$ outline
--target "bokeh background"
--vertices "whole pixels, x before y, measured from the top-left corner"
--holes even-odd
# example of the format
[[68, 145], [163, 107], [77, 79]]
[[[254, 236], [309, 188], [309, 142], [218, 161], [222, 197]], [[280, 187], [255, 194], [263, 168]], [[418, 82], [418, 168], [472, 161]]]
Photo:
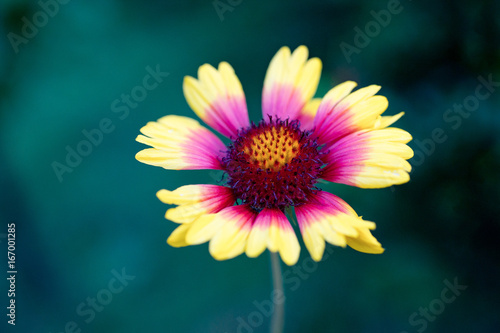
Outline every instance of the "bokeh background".
[[[173, 189], [184, 184], [215, 183], [210, 171], [169, 171], [138, 163], [133, 156], [144, 147], [134, 140], [143, 124], [169, 114], [194, 116], [182, 94], [182, 77], [195, 74], [202, 63], [231, 62], [244, 87], [252, 121], [259, 121], [262, 84], [269, 61], [281, 46], [308, 45], [311, 56], [321, 57], [324, 68], [317, 96], [323, 96], [331, 87], [350, 78], [361, 85], [380, 84], [390, 103], [387, 115], [404, 110], [407, 114], [396, 124], [414, 135], [411, 181], [403, 186], [368, 191], [329, 183], [322, 186], [345, 199], [364, 218], [378, 223], [375, 235], [387, 250], [383, 255], [369, 255], [330, 246], [328, 259], [314, 266], [304, 248], [296, 268], [284, 267], [286, 295], [286, 332], [500, 332], [499, 306], [500, 162], [500, 3], [496, 1], [319, 1], [117, 1], [2, 1], [0, 7], [0, 94], [1, 268], [7, 273], [7, 223], [16, 223], [17, 244], [16, 327], [6, 325], [7, 279], [0, 279], [2, 332], [267, 332], [270, 319], [257, 305], [269, 300], [272, 287], [268, 252], [253, 260], [243, 256], [219, 263], [210, 257], [206, 245], [175, 249], [164, 242], [176, 225], [162, 218], [166, 208], [154, 195], [160, 188]], [[58, 177], [54, 169], [54, 161], [66, 165], [67, 147], [74, 150], [85, 138], [83, 131], [93, 131], [107, 117], [110, 129], [88, 155]], [[148, 67], [170, 73], [138, 103], [124, 112], [115, 101], [142, 84]], [[441, 300], [447, 282], [467, 286], [450, 304]], [[119, 282], [109, 285], [116, 273], [128, 275], [118, 293]], [[374, 19], [382, 10], [394, 12], [381, 24]], [[98, 296], [105, 304], [93, 311], [89, 302]], [[367, 38], [356, 36], [367, 28], [371, 29]], [[480, 77], [494, 82], [484, 86]]]

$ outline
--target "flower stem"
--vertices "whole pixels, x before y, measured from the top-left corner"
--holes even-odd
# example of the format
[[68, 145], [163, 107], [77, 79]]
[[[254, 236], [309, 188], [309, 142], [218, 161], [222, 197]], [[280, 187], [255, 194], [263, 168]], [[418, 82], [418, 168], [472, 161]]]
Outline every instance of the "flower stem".
[[283, 283], [283, 279], [281, 271], [280, 259], [277, 252], [270, 252], [271, 260], [271, 265], [273, 280], [274, 299], [282, 299], [283, 301], [278, 303], [274, 302], [274, 310], [273, 315], [271, 321], [270, 333], [282, 333], [284, 326], [284, 309], [285, 301]]

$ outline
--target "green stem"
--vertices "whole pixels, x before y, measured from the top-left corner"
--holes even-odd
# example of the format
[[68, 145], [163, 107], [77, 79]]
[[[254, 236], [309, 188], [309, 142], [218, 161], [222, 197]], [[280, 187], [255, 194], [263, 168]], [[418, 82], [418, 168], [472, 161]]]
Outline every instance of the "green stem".
[[280, 259], [277, 252], [270, 252], [271, 260], [271, 265], [273, 280], [273, 287], [276, 298], [284, 300], [278, 304], [274, 303], [274, 310], [273, 315], [271, 321], [270, 333], [282, 333], [284, 326], [284, 309], [285, 301], [283, 283], [283, 279], [281, 271]]

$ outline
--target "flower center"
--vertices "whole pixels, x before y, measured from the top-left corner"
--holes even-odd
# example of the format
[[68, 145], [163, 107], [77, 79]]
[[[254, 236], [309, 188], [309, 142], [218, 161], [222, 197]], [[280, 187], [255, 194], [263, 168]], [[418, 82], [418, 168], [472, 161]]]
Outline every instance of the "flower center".
[[275, 172], [279, 171], [295, 157], [296, 157], [299, 151], [299, 142], [296, 132], [292, 132], [281, 126], [278, 128], [274, 126], [261, 131], [257, 131], [252, 135], [248, 136], [241, 148], [242, 148], [245, 154], [245, 160], [255, 167], [265, 170], [271, 170]]
[[253, 125], [246, 129], [239, 132], [238, 138], [230, 145], [226, 155], [223, 159], [223, 166], [228, 175], [228, 185], [233, 189], [235, 196], [243, 202], [251, 205], [254, 209], [261, 210], [265, 208], [278, 208], [283, 210], [289, 206], [296, 206], [305, 202], [309, 193], [317, 190], [315, 184], [320, 175], [324, 163], [321, 159], [321, 149], [314, 138], [310, 138], [312, 133], [300, 130], [298, 121], [283, 121], [270, 118], [269, 122], [262, 121], [257, 125]]

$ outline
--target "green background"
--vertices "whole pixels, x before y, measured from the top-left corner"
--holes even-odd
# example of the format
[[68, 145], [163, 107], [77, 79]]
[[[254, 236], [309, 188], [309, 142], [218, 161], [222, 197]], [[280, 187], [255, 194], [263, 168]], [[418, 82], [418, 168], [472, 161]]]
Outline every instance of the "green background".
[[[349, 79], [357, 81], [360, 87], [378, 83], [390, 103], [387, 115], [407, 112], [397, 124], [415, 137], [410, 146], [416, 151], [410, 183], [385, 189], [366, 190], [328, 183], [324, 188], [342, 197], [364, 218], [378, 223], [374, 234], [387, 250], [383, 255], [369, 255], [330, 246], [328, 258], [315, 266], [304, 247], [296, 268], [284, 267], [286, 295], [286, 332], [498, 332], [499, 269], [500, 127], [499, 102], [500, 86], [492, 86], [489, 97], [474, 100], [480, 76], [500, 83], [500, 3], [496, 1], [403, 1], [393, 8], [390, 1], [221, 1], [227, 11], [218, 13], [212, 1], [68, 1], [44, 22], [39, 2], [6, 0], [0, 4], [0, 154], [1, 208], [0, 253], [2, 271], [7, 272], [7, 223], [16, 223], [16, 327], [7, 325], [8, 286], [5, 278], [0, 279], [1, 325], [9, 332], [63, 332], [74, 323], [84, 332], [267, 332], [270, 319], [256, 304], [267, 304], [272, 290], [268, 252], [253, 260], [243, 255], [221, 263], [211, 258], [206, 245], [175, 249], [164, 242], [176, 225], [162, 218], [167, 207], [154, 196], [160, 188], [172, 189], [185, 184], [216, 183], [210, 171], [169, 171], [139, 163], [133, 157], [144, 146], [134, 141], [142, 126], [169, 113], [194, 117], [182, 94], [182, 77], [196, 74], [199, 65], [227, 61], [234, 67], [244, 88], [252, 121], [259, 121], [262, 84], [269, 61], [281, 46], [308, 45], [311, 56], [320, 57], [324, 67], [317, 95], [322, 96], [335, 85]], [[74, 150], [85, 137], [82, 131], [92, 131], [107, 117], [114, 128], [70, 171], [58, 178], [53, 169], [54, 160], [65, 165], [67, 145]], [[169, 75], [126, 115], [113, 112], [112, 103], [141, 84], [148, 70], [157, 66]], [[99, 295], [106, 304], [95, 316], [78, 314], [76, 308]], [[12, 34], [28, 32], [23, 17], [39, 23], [38, 31], [18, 45], [12, 44]], [[441, 302], [442, 292], [454, 281], [467, 287], [450, 304]], [[119, 292], [111, 293], [109, 284], [122, 269], [132, 277]], [[388, 8], [397, 11], [379, 25], [374, 17]], [[470, 112], [454, 113], [454, 104], [474, 103]], [[427, 319], [417, 312], [429, 306], [440, 313]], [[357, 50], [347, 55], [341, 48], [349, 44]], [[371, 37], [356, 37], [368, 27]], [[441, 134], [433, 140], [433, 130]]]

